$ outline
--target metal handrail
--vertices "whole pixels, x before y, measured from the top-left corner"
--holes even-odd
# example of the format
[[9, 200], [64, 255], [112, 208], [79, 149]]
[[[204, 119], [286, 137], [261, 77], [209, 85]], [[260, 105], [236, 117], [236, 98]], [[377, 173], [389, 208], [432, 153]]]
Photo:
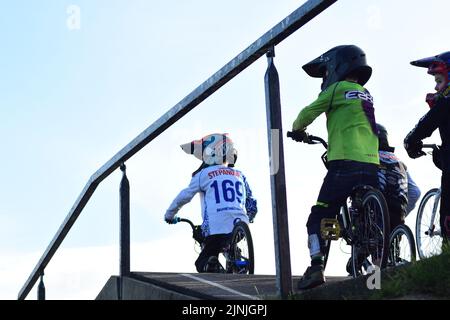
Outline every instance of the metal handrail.
[[234, 58], [151, 125], [128, 144], [92, 175], [66, 217], [52, 240], [19, 293], [18, 300], [24, 300], [61, 244], [99, 184], [122, 164], [168, 128], [246, 68], [257, 60], [271, 49], [337, 1], [338, 0], [309, 0], [254, 42], [247, 48]]

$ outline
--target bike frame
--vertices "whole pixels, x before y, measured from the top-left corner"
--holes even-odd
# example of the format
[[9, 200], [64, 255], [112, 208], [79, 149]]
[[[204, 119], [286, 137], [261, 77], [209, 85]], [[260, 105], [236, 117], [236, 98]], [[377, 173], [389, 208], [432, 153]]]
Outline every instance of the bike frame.
[[345, 239], [348, 244], [350, 241], [351, 240], [346, 238], [350, 235], [348, 235], [348, 232], [350, 224], [350, 215], [349, 211], [348, 206], [346, 203], [345, 205], [341, 207], [340, 216], [341, 214], [342, 219], [343, 227], [347, 234], [346, 233], [345, 238], [343, 235], [344, 241]]
[[[429, 224], [430, 227], [427, 234], [428, 235], [432, 237], [436, 235], [439, 236], [441, 235], [441, 231], [439, 227], [439, 231], [435, 231], [433, 227], [435, 219], [437, 213], [437, 209], [440, 201], [441, 195], [441, 189], [440, 187], [434, 201], [432, 213]], [[423, 148], [433, 149], [433, 151], [437, 148], [437, 144], [425, 144], [424, 143]], [[428, 154], [432, 154], [430, 151]]]
[[441, 195], [441, 189], [440, 187], [434, 201], [432, 213], [430, 220], [429, 226], [430, 226], [429, 230], [427, 235], [429, 235], [432, 237], [436, 235], [439, 236], [441, 235], [441, 231], [439, 228], [439, 231], [435, 231], [432, 227], [434, 224], [435, 218], [437, 213], [437, 209], [440, 201]]
[[[224, 266], [219, 262], [220, 268], [225, 271], [226, 274], [230, 265], [231, 264], [235, 263], [235, 262], [231, 260], [230, 255], [231, 243], [230, 243], [219, 252], [219, 255], [222, 254], [225, 260], [225, 266]], [[184, 218], [177, 218], [177, 222], [183, 222], [188, 223], [191, 227], [192, 231], [194, 231], [195, 227], [197, 227], [193, 222], [188, 219]], [[200, 246], [201, 250], [203, 250], [204, 246], [204, 241], [201, 242], [194, 238], [194, 241], [197, 242]], [[240, 219], [237, 221], [234, 222], [236, 223], [241, 220]]]

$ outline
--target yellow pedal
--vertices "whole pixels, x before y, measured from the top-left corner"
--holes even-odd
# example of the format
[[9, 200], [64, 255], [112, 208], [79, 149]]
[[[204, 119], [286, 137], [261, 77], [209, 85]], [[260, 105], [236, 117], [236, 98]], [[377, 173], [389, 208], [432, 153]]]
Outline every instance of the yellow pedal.
[[341, 232], [340, 225], [337, 219], [329, 219], [325, 218], [321, 220], [321, 226], [320, 231], [321, 229], [321, 235], [323, 240], [338, 240], [340, 236]]

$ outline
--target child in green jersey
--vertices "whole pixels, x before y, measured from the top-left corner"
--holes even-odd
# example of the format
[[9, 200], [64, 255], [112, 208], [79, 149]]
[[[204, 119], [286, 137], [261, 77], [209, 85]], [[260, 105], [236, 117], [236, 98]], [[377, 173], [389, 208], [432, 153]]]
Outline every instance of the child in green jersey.
[[321, 237], [320, 232], [321, 220], [325, 218], [336, 218], [341, 207], [356, 186], [361, 185], [368, 185], [378, 188], [377, 172], [379, 163], [377, 131], [373, 105], [373, 99], [369, 92], [363, 87], [370, 78], [372, 73], [371, 67], [367, 65], [365, 53], [358, 47], [349, 45], [335, 47], [318, 58], [303, 66], [308, 75], [323, 79], [322, 90], [317, 100], [302, 110], [293, 124], [294, 140], [301, 141], [307, 138], [306, 129], [320, 114], [325, 113], [327, 117], [328, 143], [328, 172], [325, 178], [316, 203], [312, 208], [307, 224], [308, 236], [308, 245], [312, 262], [297, 285], [299, 289], [308, 289], [319, 285], [325, 282], [324, 271], [324, 241]]

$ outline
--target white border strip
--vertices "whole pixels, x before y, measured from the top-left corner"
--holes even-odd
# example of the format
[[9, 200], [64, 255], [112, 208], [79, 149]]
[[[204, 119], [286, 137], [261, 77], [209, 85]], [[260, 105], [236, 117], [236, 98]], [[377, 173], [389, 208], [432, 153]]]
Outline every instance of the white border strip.
[[248, 298], [252, 300], [261, 300], [261, 299], [255, 296], [248, 295], [232, 289], [219, 284], [214, 282], [210, 281], [194, 276], [190, 274], [181, 274], [179, 275], [184, 276], [191, 279], [196, 280], [200, 282], [205, 283], [209, 285], [217, 287], [223, 290], [234, 294], [240, 296]]

